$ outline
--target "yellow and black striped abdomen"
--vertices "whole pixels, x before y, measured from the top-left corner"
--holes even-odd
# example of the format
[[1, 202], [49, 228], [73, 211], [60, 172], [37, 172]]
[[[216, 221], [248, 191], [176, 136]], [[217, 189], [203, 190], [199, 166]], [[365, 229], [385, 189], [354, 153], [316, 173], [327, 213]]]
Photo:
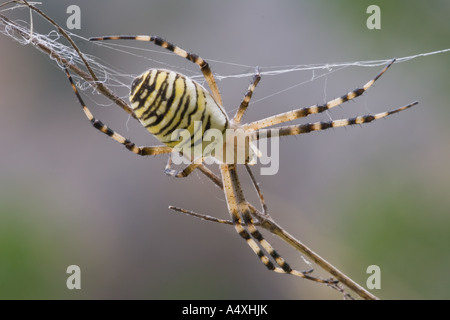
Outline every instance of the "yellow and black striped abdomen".
[[[209, 129], [216, 129], [224, 133], [229, 126], [229, 120], [222, 107], [217, 104], [210, 94], [203, 86], [183, 75], [172, 71], [159, 69], [150, 69], [135, 79], [132, 84], [130, 95], [130, 102], [135, 114], [138, 118], [143, 126], [159, 140], [172, 148], [180, 141], [172, 141], [172, 133], [178, 129], [187, 129], [193, 139], [194, 135], [202, 137], [204, 132]], [[201, 120], [201, 135], [194, 131], [194, 122]], [[200, 130], [200, 128], [197, 124], [196, 130]], [[192, 147], [196, 141], [192, 140]]]

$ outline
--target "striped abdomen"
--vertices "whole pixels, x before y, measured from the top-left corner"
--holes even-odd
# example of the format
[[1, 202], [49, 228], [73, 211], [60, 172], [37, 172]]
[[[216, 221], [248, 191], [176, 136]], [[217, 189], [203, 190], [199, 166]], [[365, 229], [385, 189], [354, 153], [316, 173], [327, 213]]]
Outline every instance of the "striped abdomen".
[[[150, 69], [134, 80], [132, 84], [130, 95], [130, 102], [135, 114], [143, 125], [159, 140], [172, 148], [180, 142], [172, 140], [172, 133], [178, 129], [187, 129], [190, 133], [192, 146], [195, 144], [194, 137], [202, 137], [204, 132], [209, 129], [217, 129], [224, 133], [229, 126], [229, 121], [227, 116], [222, 107], [218, 105], [209, 93], [203, 86], [181, 74], [168, 70], [154, 69]], [[195, 128], [198, 132], [201, 129], [201, 136], [194, 130], [194, 122], [201, 121], [201, 128], [198, 124]]]

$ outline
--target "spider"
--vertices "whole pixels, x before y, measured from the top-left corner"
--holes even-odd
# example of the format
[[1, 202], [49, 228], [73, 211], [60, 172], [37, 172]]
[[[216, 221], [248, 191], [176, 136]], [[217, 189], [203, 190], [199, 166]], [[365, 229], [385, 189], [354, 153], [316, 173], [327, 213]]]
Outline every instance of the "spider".
[[[91, 38], [90, 41], [120, 40], [133, 40], [151, 42], [172, 52], [198, 65], [212, 93], [195, 81], [177, 72], [163, 69], [149, 69], [135, 79], [132, 83], [129, 97], [135, 118], [164, 145], [152, 146], [137, 146], [94, 117], [82, 99], [67, 69], [65, 71], [74, 92], [85, 114], [94, 127], [122, 145], [135, 154], [143, 156], [164, 154], [181, 151], [176, 147], [183, 142], [173, 138], [174, 131], [182, 129], [187, 130], [190, 136], [190, 149], [199, 144], [198, 135], [201, 139], [209, 129], [215, 129], [224, 134], [227, 129], [243, 131], [248, 143], [234, 148], [245, 148], [247, 152], [244, 163], [247, 167], [257, 150], [250, 148], [253, 142], [266, 137], [295, 135], [332, 128], [367, 123], [405, 110], [417, 104], [415, 102], [391, 111], [345, 119], [277, 127], [269, 129], [265, 128], [326, 111], [360, 96], [372, 86], [386, 71], [394, 63], [395, 59], [390, 62], [372, 79], [363, 86], [324, 104], [301, 108], [241, 125], [242, 118], [249, 104], [253, 93], [261, 78], [258, 68], [233, 118], [229, 118], [223, 107], [222, 99], [214, 77], [209, 65], [204, 59], [156, 36], [137, 36], [107, 36]], [[238, 234], [243, 238], [266, 267], [272, 271], [293, 275], [328, 284], [335, 284], [336, 280], [316, 278], [310, 275], [313, 270], [299, 271], [292, 269], [289, 265], [265, 239], [256, 227], [252, 214], [254, 209], [245, 199], [237, 175], [236, 162], [226, 163], [219, 156], [208, 153], [199, 156], [189, 155], [190, 164], [182, 170], [171, 169], [172, 161], [171, 155], [164, 171], [168, 175], [179, 178], [186, 177], [197, 168], [202, 169], [205, 158], [211, 156], [219, 158], [222, 185], [231, 217], [230, 224], [233, 224]], [[225, 139], [217, 150], [234, 143]], [[202, 141], [201, 150], [206, 152]], [[228, 222], [222, 220], [215, 222]], [[201, 124], [195, 126], [196, 122]]]

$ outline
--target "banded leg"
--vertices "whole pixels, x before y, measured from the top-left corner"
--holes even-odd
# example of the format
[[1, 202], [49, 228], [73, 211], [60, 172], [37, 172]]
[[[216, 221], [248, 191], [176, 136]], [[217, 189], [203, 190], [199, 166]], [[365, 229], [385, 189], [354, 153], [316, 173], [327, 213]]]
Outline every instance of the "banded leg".
[[154, 42], [154, 44], [173, 52], [179, 56], [185, 58], [199, 66], [212, 92], [213, 97], [220, 107], [222, 106], [222, 101], [220, 93], [216, 82], [208, 63], [200, 57], [198, 55], [190, 53], [181, 48], [170, 43], [158, 36], [154, 36], [138, 35], [134, 36], [124, 35], [119, 35], [117, 36], [93, 37], [88, 40], [92, 41], [115, 40], [133, 40], [150, 42]]
[[94, 127], [95, 128], [113, 139], [126, 147], [127, 149], [136, 154], [144, 156], [161, 154], [168, 153], [172, 152], [172, 148], [165, 146], [150, 146], [138, 147], [132, 142], [116, 132], [104, 124], [99, 120], [96, 119], [87, 107], [77, 89], [70, 74], [66, 68], [63, 68], [66, 74], [73, 90], [86, 116]]
[[[268, 269], [275, 272], [290, 274], [318, 282], [325, 283], [336, 283], [336, 281], [330, 280], [325, 280], [308, 275], [312, 270], [302, 272], [292, 269], [287, 263], [262, 236], [253, 223], [248, 205], [245, 199], [238, 179], [235, 165], [221, 165], [221, 170], [227, 203], [235, 228], [238, 233], [247, 243]], [[261, 249], [262, 248], [270, 255], [277, 265], [277, 267]]]
[[203, 159], [204, 158], [198, 159], [194, 162], [188, 165], [185, 169], [181, 170], [172, 169], [172, 155], [169, 155], [169, 158], [167, 164], [165, 168], [164, 173], [170, 176], [177, 178], [181, 178], [186, 177], [192, 173], [195, 169], [202, 165]]
[[315, 114], [323, 112], [332, 108], [340, 105], [348, 101], [356, 98], [360, 96], [370, 88], [387, 70], [395, 61], [394, 58], [390, 63], [385, 66], [373, 79], [369, 81], [362, 87], [354, 90], [340, 97], [330, 101], [322, 105], [316, 105], [308, 107], [302, 108], [287, 112], [276, 115], [244, 125], [243, 128], [245, 130], [255, 130], [294, 120], [301, 118], [306, 117], [311, 114]]
[[343, 127], [358, 124], [362, 124], [371, 122], [405, 110], [419, 103], [415, 102], [410, 104], [394, 110], [380, 113], [372, 115], [367, 115], [346, 119], [342, 119], [331, 121], [310, 123], [298, 125], [286, 126], [270, 129], [260, 129], [248, 134], [251, 136], [251, 140], [258, 140], [261, 138], [269, 138], [272, 136], [282, 136], [297, 135], [314, 131], [318, 131], [325, 130], [330, 128]]
[[239, 124], [248, 106], [254, 91], [259, 82], [261, 78], [259, 70], [257, 66], [255, 74], [253, 78], [252, 82], [248, 88], [247, 92], [244, 97], [241, 103], [239, 108], [236, 113], [233, 119], [235, 123]]

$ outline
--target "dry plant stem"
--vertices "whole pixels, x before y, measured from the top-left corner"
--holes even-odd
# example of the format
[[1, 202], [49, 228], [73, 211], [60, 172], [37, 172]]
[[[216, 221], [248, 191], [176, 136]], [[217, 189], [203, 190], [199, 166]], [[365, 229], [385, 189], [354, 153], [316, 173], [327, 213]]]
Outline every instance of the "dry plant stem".
[[378, 298], [374, 295], [369, 292], [323, 258], [317, 254], [308, 247], [295, 238], [276, 223], [270, 218], [268, 218], [260, 222], [261, 227], [280, 237], [284, 241], [290, 245], [294, 248], [302, 253], [327, 272], [329, 273], [347, 287], [357, 294], [362, 298], [370, 300], [378, 300]]
[[[7, 23], [9, 27], [26, 39], [38, 49], [57, 61], [60, 65], [64, 65], [93, 86], [103, 95], [121, 107], [121, 108], [134, 117], [132, 110], [127, 104], [99, 81], [81, 52], [70, 37], [59, 25], [38, 9], [24, 1], [11, 1], [6, 3], [16, 2], [24, 4], [36, 12], [53, 25], [67, 40], [78, 54], [83, 61], [89, 73], [82, 70], [76, 65], [67, 60], [38, 39], [23, 31], [20, 26], [8, 19], [4, 15], [0, 14], [0, 19]], [[303, 254], [329, 273], [343, 284], [356, 293], [362, 298], [367, 299], [379, 299], [367, 291], [356, 283], [343, 273], [291, 235], [276, 223], [269, 215], [259, 212], [254, 206], [247, 202], [247, 204], [251, 212], [258, 220], [256, 224], [276, 235], [295, 249]], [[213, 183], [223, 190], [223, 184], [220, 178], [202, 164], [199, 168]], [[200, 218], [208, 217], [210, 221], [228, 223], [227, 221], [208, 216], [199, 215]], [[192, 212], [182, 209], [176, 210], [174, 207], [174, 210], [193, 215]], [[338, 286], [333, 288], [341, 292]], [[344, 297], [349, 297], [349, 295], [344, 294]]]
[[[364, 299], [373, 300], [378, 300], [377, 297], [369, 292], [323, 258], [290, 234], [275, 222], [269, 215], [259, 212], [254, 206], [247, 202], [248, 205], [252, 213], [258, 220], [258, 225], [276, 235], [292, 247], [304, 255], [333, 276], [343, 284]], [[213, 220], [221, 220], [216, 218], [202, 215], [183, 209], [172, 207], [170, 207], [171, 209], [198, 217], [202, 219], [214, 222], [219, 222]], [[223, 189], [223, 185], [218, 185], [216, 182], [219, 178], [206, 168], [203, 165], [203, 168], [209, 171], [201, 171], [222, 189]]]
[[[369, 300], [378, 300], [377, 297], [366, 290], [351, 279], [342, 272], [291, 235], [281, 227], [271, 218], [266, 218], [261, 222], [259, 221], [254, 223], [255, 226], [260, 226], [281, 238], [285, 242], [306, 256], [313, 261], [323, 269], [332, 275], [343, 284], [362, 298]], [[232, 221], [220, 219], [207, 215], [200, 214], [192, 211], [172, 206], [169, 206], [169, 209], [196, 217], [206, 221], [209, 221], [223, 224], [234, 225]], [[352, 297], [341, 290], [337, 287], [330, 286], [344, 294], [347, 298], [352, 299]], [[256, 215], [259, 219], [261, 213]]]
[[[25, 0], [18, 0], [17, 3], [21, 3], [22, 2], [26, 4], [30, 9], [35, 11], [55, 27], [62, 36], [67, 39], [67, 40], [77, 53], [82, 60], [94, 81], [98, 82], [98, 79], [83, 55], [77, 46], [68, 34], [52, 19], [43, 12], [37, 8], [31, 5]], [[32, 24], [31, 27], [32, 29]]]
[[[72, 63], [54, 51], [48, 46], [37, 38], [30, 37], [30, 34], [23, 32], [18, 25], [0, 13], [0, 19], [6, 22], [9, 27], [26, 39], [35, 47], [40, 51], [46, 54], [51, 58], [57, 61], [60, 65], [64, 65], [73, 72], [78, 75], [86, 81], [99, 92], [119, 106], [130, 115], [136, 118], [131, 108], [127, 104], [127, 103], [118, 97], [109, 89], [95, 77], [95, 78], [90, 74], [82, 70], [76, 65]], [[87, 66], [90, 66], [86, 61], [76, 45], [65, 32], [62, 35], [72, 43], [75, 50], [80, 56]], [[42, 15], [42, 11], [36, 11], [36, 8], [29, 6], [37, 12]], [[95, 76], [90, 67], [87, 69]], [[56, 22], [51, 24], [57, 26]], [[45, 14], [42, 16], [47, 19]]]

